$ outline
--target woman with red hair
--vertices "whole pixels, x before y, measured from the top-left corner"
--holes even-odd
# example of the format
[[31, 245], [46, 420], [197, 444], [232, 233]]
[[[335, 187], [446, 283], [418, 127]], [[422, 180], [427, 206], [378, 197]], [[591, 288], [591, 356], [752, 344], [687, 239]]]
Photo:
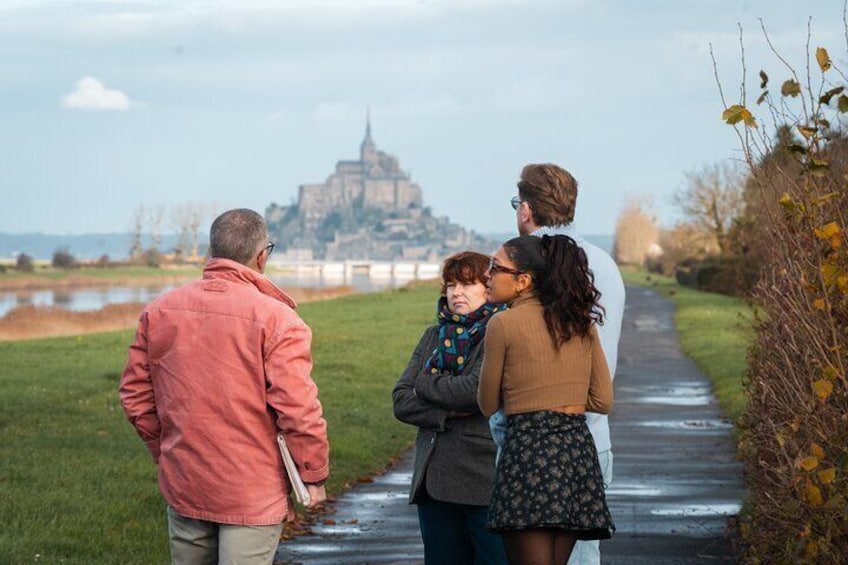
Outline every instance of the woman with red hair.
[[468, 251], [451, 256], [445, 261], [442, 272], [442, 286], [437, 308], [438, 324], [427, 328], [414, 351], [405, 370], [393, 391], [394, 413], [399, 420], [418, 427], [410, 503], [417, 504], [426, 565], [458, 565], [507, 564], [501, 537], [486, 530], [487, 508], [494, 484], [496, 447], [492, 439], [487, 420], [477, 407], [477, 389], [483, 355], [483, 340], [487, 325], [493, 314], [505, 308], [502, 304], [488, 304], [486, 297], [485, 275], [490, 256]]

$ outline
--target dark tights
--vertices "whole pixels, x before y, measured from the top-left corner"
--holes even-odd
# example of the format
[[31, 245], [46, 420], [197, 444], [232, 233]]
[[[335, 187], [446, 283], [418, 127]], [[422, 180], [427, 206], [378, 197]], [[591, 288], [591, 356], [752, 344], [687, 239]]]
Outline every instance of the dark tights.
[[575, 537], [553, 528], [540, 528], [504, 533], [502, 535], [507, 556], [510, 565], [566, 565], [576, 541]]

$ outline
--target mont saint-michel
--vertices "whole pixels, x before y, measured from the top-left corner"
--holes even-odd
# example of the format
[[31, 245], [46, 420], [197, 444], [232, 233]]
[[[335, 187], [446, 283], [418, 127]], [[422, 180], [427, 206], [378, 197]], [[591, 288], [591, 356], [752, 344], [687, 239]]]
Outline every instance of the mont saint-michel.
[[286, 260], [324, 260], [328, 261], [357, 260], [394, 261], [398, 260], [438, 262], [452, 253], [468, 249], [490, 252], [495, 243], [450, 221], [448, 217], [435, 217], [428, 206], [424, 206], [423, 191], [400, 166], [398, 158], [378, 149], [372, 137], [370, 119], [366, 123], [365, 135], [360, 147], [359, 160], [341, 160], [336, 163], [335, 170], [323, 183], [303, 184], [299, 186], [297, 203], [285, 207], [273, 203], [265, 210], [271, 236], [278, 242], [280, 257]]

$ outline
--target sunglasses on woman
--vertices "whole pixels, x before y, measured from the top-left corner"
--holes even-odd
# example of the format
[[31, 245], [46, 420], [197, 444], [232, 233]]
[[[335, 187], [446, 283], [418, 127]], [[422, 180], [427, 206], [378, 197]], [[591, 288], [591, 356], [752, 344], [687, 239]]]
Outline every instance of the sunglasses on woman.
[[526, 274], [522, 271], [514, 269], [501, 265], [497, 263], [494, 257], [489, 259], [488, 270], [493, 273], [498, 272], [514, 275]]

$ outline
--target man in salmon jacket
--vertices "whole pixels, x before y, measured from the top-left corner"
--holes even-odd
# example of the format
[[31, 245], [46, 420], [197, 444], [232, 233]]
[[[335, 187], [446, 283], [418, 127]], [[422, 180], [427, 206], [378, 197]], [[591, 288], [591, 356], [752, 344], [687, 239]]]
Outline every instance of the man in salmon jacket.
[[152, 301], [143, 311], [120, 384], [120, 400], [127, 417], [145, 443], [158, 469], [159, 487], [166, 502], [172, 563], [272, 563], [284, 521], [293, 517], [290, 486], [275, 437], [282, 432], [311, 498], [310, 507], [326, 500], [324, 485], [329, 473], [329, 444], [317, 388], [312, 379], [311, 330], [295, 312], [296, 303], [262, 274], [273, 248], [263, 216], [251, 210], [237, 209], [222, 213], [211, 225], [208, 259], [201, 279], [177, 288]]

